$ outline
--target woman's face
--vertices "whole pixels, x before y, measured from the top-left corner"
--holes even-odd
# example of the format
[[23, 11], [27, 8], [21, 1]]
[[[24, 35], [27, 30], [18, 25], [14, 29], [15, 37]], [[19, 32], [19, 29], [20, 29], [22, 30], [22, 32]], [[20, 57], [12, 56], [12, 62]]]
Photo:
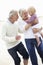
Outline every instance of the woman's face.
[[27, 20], [28, 19], [28, 15], [27, 11], [23, 11], [22, 14], [22, 18], [23, 20]]

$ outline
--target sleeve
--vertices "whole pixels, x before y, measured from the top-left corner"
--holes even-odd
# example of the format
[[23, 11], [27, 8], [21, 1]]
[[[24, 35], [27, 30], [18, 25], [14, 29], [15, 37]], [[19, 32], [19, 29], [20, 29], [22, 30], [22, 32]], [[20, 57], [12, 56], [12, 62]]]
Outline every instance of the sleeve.
[[36, 18], [36, 16], [34, 15], [30, 17], [29, 22], [31, 22], [35, 20]]
[[2, 39], [5, 40], [5, 41], [10, 43], [11, 42], [15, 42], [16, 41], [15, 37], [11, 37], [7, 36], [7, 26], [5, 24], [2, 28]]

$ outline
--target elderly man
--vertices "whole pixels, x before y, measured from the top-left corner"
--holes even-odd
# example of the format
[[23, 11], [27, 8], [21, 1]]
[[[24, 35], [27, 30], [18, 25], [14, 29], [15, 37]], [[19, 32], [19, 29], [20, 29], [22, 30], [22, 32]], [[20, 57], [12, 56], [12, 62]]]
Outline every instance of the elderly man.
[[7, 41], [6, 42], [6, 46], [7, 44], [8, 51], [14, 60], [15, 64], [16, 65], [20, 65], [20, 60], [21, 62], [20, 58], [17, 53], [18, 51], [23, 57], [24, 61], [24, 65], [27, 65], [28, 64], [28, 60], [29, 56], [24, 46], [21, 41], [21, 36], [19, 34], [18, 36], [19, 30], [18, 20], [17, 22], [18, 18], [18, 14], [17, 11], [12, 10], [9, 14], [9, 16], [8, 20], [4, 25], [2, 31], [2, 36], [3, 40]]

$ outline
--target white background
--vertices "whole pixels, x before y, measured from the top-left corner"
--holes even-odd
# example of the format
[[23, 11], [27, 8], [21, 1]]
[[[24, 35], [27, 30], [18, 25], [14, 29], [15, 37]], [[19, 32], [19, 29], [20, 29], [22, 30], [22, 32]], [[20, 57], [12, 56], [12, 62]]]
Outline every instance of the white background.
[[[1, 25], [8, 17], [9, 13], [12, 9], [20, 11], [19, 10], [19, 9], [24, 8], [24, 9], [28, 9], [30, 6], [34, 6], [35, 7], [37, 12], [36, 11], [37, 16], [42, 16], [43, 16], [43, 0], [0, 0], [0, 26], [2, 26]], [[39, 21], [43, 27], [43, 17], [40, 17], [39, 20]], [[0, 31], [1, 31], [1, 27], [0, 27]], [[40, 62], [39, 64], [41, 65]], [[0, 48], [1, 50], [1, 46]], [[4, 63], [3, 65], [5, 65]], [[2, 23], [2, 21], [3, 21], [3, 22]], [[7, 57], [7, 54], [6, 55]], [[38, 58], [39, 58], [39, 57], [38, 56]], [[22, 65], [22, 64], [21, 63], [21, 65]]]
[[8, 12], [9, 14], [10, 10], [14, 9], [18, 10], [22, 8], [24, 8], [28, 9], [30, 5], [31, 6], [34, 6], [35, 7], [37, 11], [37, 15], [40, 16], [40, 15], [43, 16], [43, 0], [0, 0], [0, 20], [5, 20], [8, 16]]
[[[28, 9], [30, 6], [34, 6], [35, 7], [37, 12], [36, 11], [37, 16], [39, 16], [43, 16], [43, 5], [43, 0], [0, 0], [0, 21], [5, 21], [6, 19], [7, 17], [8, 19], [9, 12], [14, 9], [14, 10], [18, 10], [19, 12], [19, 9], [24, 8], [24, 9]], [[42, 18], [40, 17], [41, 21], [40, 23], [43, 24], [43, 23], [42, 20], [43, 22], [43, 17]]]

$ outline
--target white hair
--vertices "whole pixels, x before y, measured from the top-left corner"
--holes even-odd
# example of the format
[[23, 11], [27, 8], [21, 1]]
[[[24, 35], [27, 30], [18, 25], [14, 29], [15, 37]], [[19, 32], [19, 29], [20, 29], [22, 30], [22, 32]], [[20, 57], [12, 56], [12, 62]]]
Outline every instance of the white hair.
[[20, 9], [19, 12], [19, 14], [22, 18], [22, 13], [26, 10], [24, 9]]
[[14, 15], [18, 12], [16, 10], [11, 10], [13, 11], [10, 11], [9, 16], [10, 18], [13, 14]]

